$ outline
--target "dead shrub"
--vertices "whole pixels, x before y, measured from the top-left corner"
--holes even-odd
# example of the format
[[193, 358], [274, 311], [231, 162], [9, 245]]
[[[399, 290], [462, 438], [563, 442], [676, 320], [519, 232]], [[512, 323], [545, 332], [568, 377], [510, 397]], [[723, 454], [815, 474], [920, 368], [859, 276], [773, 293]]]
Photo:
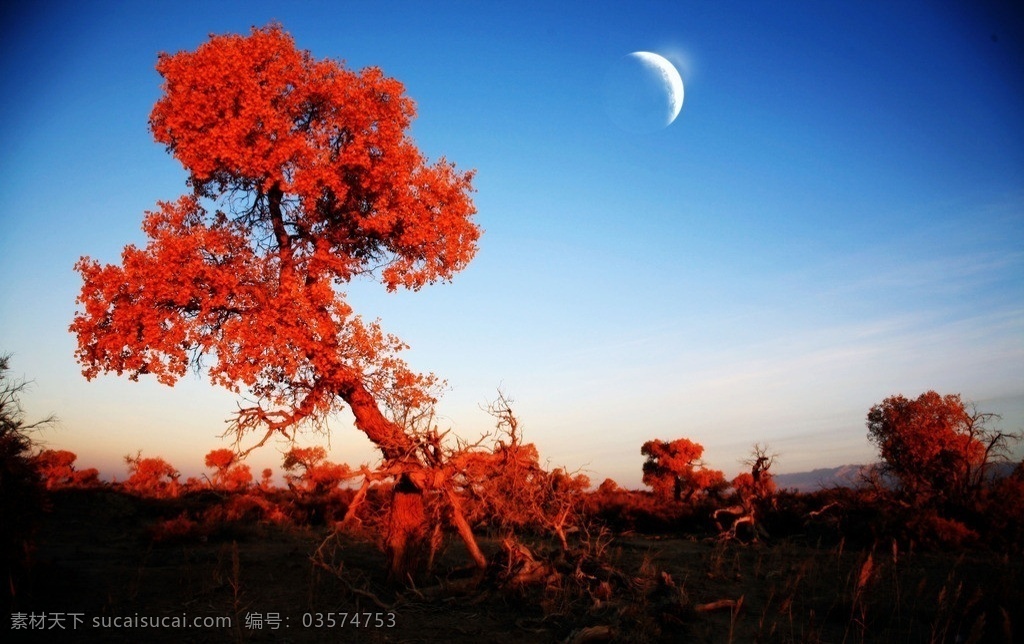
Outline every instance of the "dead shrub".
[[175, 543], [194, 540], [204, 533], [199, 523], [192, 519], [184, 512], [178, 516], [170, 519], [163, 519], [150, 526], [148, 533], [153, 543], [162, 544]]

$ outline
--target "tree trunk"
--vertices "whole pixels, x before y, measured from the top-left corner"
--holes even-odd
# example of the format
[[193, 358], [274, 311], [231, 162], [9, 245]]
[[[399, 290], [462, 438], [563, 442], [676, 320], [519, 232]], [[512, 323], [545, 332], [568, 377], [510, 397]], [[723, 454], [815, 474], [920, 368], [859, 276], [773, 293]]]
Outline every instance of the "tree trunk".
[[406, 475], [402, 475], [395, 486], [389, 518], [386, 539], [386, 548], [389, 570], [389, 578], [392, 582], [408, 584], [421, 581], [431, 558], [430, 526], [427, 521], [423, 491]]
[[[385, 546], [390, 579], [396, 583], [407, 583], [421, 579], [430, 561], [430, 533], [423, 490], [408, 473], [403, 473], [396, 482], [389, 514]], [[414, 468], [423, 467], [415, 455], [416, 444], [401, 426], [387, 419], [381, 412], [376, 401], [356, 374], [352, 374], [336, 392], [352, 409], [356, 427], [365, 433], [379, 448], [388, 464], [408, 464]]]
[[359, 375], [351, 372], [336, 392], [350, 407], [355, 418], [355, 426], [365, 433], [368, 437], [381, 451], [386, 461], [390, 463], [414, 462], [416, 444], [401, 426], [391, 421], [382, 414], [375, 399], [365, 387]]
[[479, 548], [472, 531], [471, 527], [466, 520], [462, 509], [461, 502], [456, 491], [450, 485], [445, 487], [445, 493], [448, 499], [452, 513], [452, 520], [470, 555], [478, 569], [483, 570], [487, 567], [487, 560]]
[[[400, 476], [395, 485], [386, 538], [386, 553], [388, 558], [389, 578], [395, 583], [407, 583], [421, 579], [432, 561], [433, 549], [432, 528], [429, 524], [423, 485], [415, 471], [428, 469], [417, 458], [415, 441], [401, 426], [389, 420], [381, 413], [376, 401], [356, 374], [351, 374], [344, 384], [338, 388], [337, 394], [348, 403], [355, 417], [356, 427], [365, 433], [378, 447], [389, 464], [408, 464], [411, 468]], [[444, 490], [451, 510], [451, 519], [475, 564], [482, 569], [486, 567], [486, 559], [480, 550], [470, 527], [466, 521], [456, 492], [449, 487]]]

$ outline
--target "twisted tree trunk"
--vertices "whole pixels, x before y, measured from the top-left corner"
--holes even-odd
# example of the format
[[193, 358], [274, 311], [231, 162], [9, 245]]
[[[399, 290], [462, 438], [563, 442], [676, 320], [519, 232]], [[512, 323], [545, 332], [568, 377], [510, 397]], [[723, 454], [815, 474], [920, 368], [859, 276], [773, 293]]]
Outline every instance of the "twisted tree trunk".
[[[357, 376], [353, 373], [336, 392], [350, 407], [355, 417], [356, 427], [365, 433], [380, 449], [387, 463], [405, 469], [396, 482], [388, 519], [388, 531], [385, 537], [385, 548], [388, 559], [389, 577], [394, 583], [407, 583], [421, 579], [426, 572], [432, 558], [431, 534], [435, 526], [430, 525], [426, 505], [425, 488], [434, 477], [425, 475], [427, 467], [417, 459], [416, 443], [403, 427], [385, 417], [381, 412], [375, 400]], [[445, 496], [450, 508], [452, 521], [476, 565], [481, 568], [486, 567], [486, 562], [463, 515], [460, 502], [453, 491], [447, 490]]]

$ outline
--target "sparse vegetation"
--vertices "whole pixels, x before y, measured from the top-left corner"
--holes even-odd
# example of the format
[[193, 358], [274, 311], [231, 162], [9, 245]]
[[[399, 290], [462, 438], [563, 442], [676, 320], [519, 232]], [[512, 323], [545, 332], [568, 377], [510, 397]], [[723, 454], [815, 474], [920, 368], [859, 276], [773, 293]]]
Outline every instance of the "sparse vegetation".
[[[574, 642], [743, 641], [782, 642], [831, 641], [1009, 641], [1024, 628], [1024, 567], [1021, 562], [1021, 467], [1008, 477], [980, 483], [974, 505], [953, 516], [939, 506], [914, 507], [895, 491], [874, 485], [800, 493], [776, 489], [771, 472], [777, 456], [757, 444], [745, 463], [751, 468], [714, 494], [674, 494], [674, 486], [657, 491], [625, 490], [609, 479], [592, 491], [586, 477], [540, 466], [536, 447], [524, 442], [508, 400], [503, 396], [488, 408], [497, 420], [497, 432], [474, 445], [456, 444], [460, 477], [452, 488], [486, 564], [482, 574], [465, 566], [467, 541], [435, 532], [430, 538], [433, 575], [414, 587], [388, 581], [386, 558], [390, 479], [364, 467], [357, 471], [328, 461], [322, 448], [294, 448], [285, 454], [286, 488], [271, 486], [272, 472], [264, 472], [259, 486], [230, 450], [212, 450], [204, 460], [214, 475], [179, 484], [176, 468], [159, 458], [127, 457], [130, 476], [119, 485], [72, 477], [75, 454], [47, 449], [29, 462], [47, 471], [53, 508], [38, 538], [39, 554], [22, 606], [36, 610], [71, 608], [97, 614], [147, 610], [177, 611], [201, 597], [206, 611], [233, 617], [231, 631], [209, 631], [209, 636], [260, 640], [263, 635], [244, 626], [247, 613], [269, 606], [292, 615], [357, 608], [397, 615], [395, 628], [373, 636], [388, 641], [419, 641], [423, 639]], [[100, 543], [84, 561], [62, 555], [86, 543]], [[53, 585], [56, 579], [78, 579], [80, 594]], [[298, 632], [297, 641], [318, 641], [327, 634], [313, 630]], [[453, 501], [426, 505], [441, 511]]]
[[[485, 579], [465, 575], [460, 541], [439, 551], [435, 579], [413, 590], [389, 585], [377, 544], [358, 535], [321, 526], [251, 520], [215, 528], [195, 520], [224, 499], [192, 491], [170, 500], [146, 499], [107, 488], [53, 490], [53, 508], [42, 527], [32, 590], [34, 610], [84, 611], [89, 614], [189, 613], [236, 616], [235, 629], [193, 632], [202, 642], [242, 636], [249, 640], [269, 641], [269, 633], [244, 629], [245, 612], [278, 611], [297, 620], [307, 612], [350, 611], [394, 612], [397, 627], [366, 635], [384, 641], [533, 641], [720, 642], [730, 640], [774, 642], [837, 641], [1014, 641], [1005, 634], [1019, 633], [1024, 569], [1018, 558], [980, 547], [949, 551], [891, 539], [863, 541], [806, 529], [756, 544], [717, 540], [714, 531], [621, 534], [595, 529], [570, 534], [571, 553], [565, 554], [558, 542], [539, 535], [479, 537], [489, 563]], [[292, 641], [321, 641], [338, 633], [292, 627]], [[146, 639], [176, 642], [180, 632], [154, 630]], [[94, 641], [111, 641], [111, 632], [96, 631]], [[825, 499], [805, 499], [811, 508]]]

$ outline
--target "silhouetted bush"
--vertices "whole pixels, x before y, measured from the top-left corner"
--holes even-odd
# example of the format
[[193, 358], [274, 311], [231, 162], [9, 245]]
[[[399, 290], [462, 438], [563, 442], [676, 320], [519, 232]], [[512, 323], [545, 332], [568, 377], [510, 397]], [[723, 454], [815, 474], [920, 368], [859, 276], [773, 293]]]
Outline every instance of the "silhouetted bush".
[[0, 355], [0, 550], [0, 573], [2, 577], [4, 605], [14, 605], [27, 574], [28, 556], [32, 546], [31, 540], [39, 519], [39, 514], [44, 505], [43, 484], [30, 453], [34, 445], [29, 434], [34, 429], [54, 421], [51, 417], [35, 423], [26, 423], [20, 401], [20, 395], [29, 383], [8, 377], [10, 355]]

